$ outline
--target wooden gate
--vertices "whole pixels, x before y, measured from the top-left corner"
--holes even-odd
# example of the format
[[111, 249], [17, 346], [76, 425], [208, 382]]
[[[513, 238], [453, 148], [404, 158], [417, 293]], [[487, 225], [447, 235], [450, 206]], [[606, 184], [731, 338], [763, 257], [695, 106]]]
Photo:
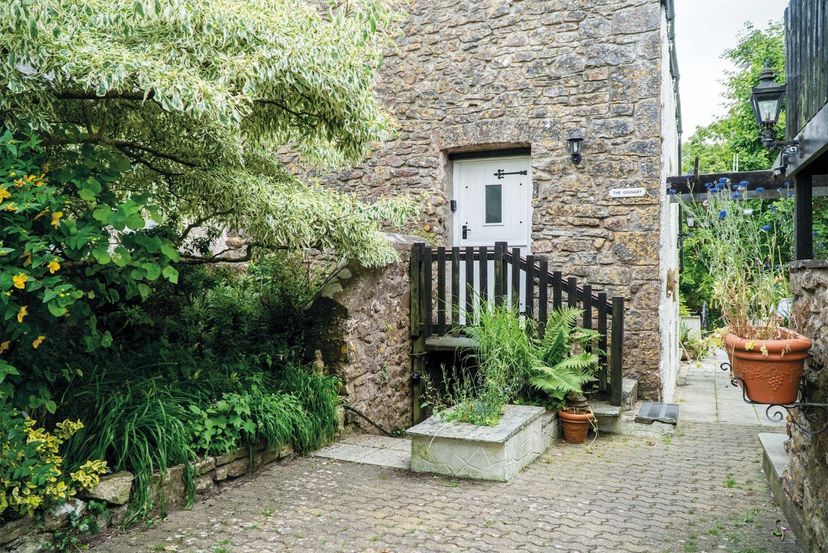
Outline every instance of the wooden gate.
[[499, 305], [509, 302], [520, 309], [521, 316], [537, 320], [538, 331], [542, 334], [550, 310], [566, 305], [583, 310], [582, 327], [600, 332], [599, 347], [601, 351], [597, 383], [599, 393], [607, 397], [613, 405], [621, 405], [622, 389], [624, 297], [609, 297], [605, 291], [595, 293], [589, 283], [579, 283], [576, 277], [564, 277], [560, 271], [550, 271], [546, 257], [538, 255], [521, 256], [521, 248], [509, 248], [505, 242], [498, 242], [492, 247], [434, 248], [423, 243], [414, 244], [411, 252], [410, 279], [411, 293], [410, 316], [414, 384], [413, 413], [414, 423], [420, 420], [420, 376], [425, 374], [426, 360], [429, 351], [447, 350], [474, 346], [470, 339], [463, 336], [463, 327], [476, 317], [476, 311], [489, 300]]

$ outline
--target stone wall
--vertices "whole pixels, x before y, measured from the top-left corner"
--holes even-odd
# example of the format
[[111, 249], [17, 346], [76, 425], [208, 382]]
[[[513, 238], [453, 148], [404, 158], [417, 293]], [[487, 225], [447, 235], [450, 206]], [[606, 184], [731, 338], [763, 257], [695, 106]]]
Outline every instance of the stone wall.
[[[791, 425], [791, 437], [787, 444], [789, 460], [783, 483], [786, 495], [800, 512], [800, 523], [806, 534], [805, 538], [810, 544], [810, 550], [815, 552], [828, 551], [828, 432], [810, 436]], [[790, 274], [791, 286], [794, 297], [794, 329], [814, 340], [805, 371], [807, 386], [807, 402], [828, 403], [828, 261], [804, 261], [793, 264]], [[800, 424], [808, 425], [800, 416], [796, 418]], [[821, 423], [825, 423], [825, 417], [821, 417]]]
[[[356, 263], [349, 263], [336, 270], [311, 308], [314, 325], [310, 330], [306, 347], [308, 359], [321, 354], [326, 373], [338, 375], [343, 382], [343, 394], [349, 405], [364, 414], [386, 431], [409, 428], [411, 421], [411, 343], [409, 333], [409, 266], [411, 245], [423, 239], [388, 234], [389, 239], [399, 254], [400, 260], [383, 268], [367, 269]], [[351, 412], [346, 411], [346, 423], [368, 432], [377, 433], [377, 428]]]
[[[625, 375], [639, 378], [643, 396], [654, 397], [661, 391], [659, 309], [665, 301], [667, 267], [660, 266], [660, 249], [664, 243], [674, 248], [674, 236], [660, 236], [666, 202], [660, 179], [667, 169], [665, 148], [675, 146], [674, 104], [666, 100], [673, 84], [664, 81], [666, 37], [664, 17], [660, 0], [528, 0], [523, 2], [454, 0], [415, 0], [407, 5], [409, 13], [398, 47], [387, 54], [378, 84], [379, 94], [399, 125], [396, 137], [378, 146], [365, 163], [339, 175], [338, 185], [368, 199], [389, 194], [410, 194], [424, 206], [415, 232], [431, 236], [436, 244], [452, 245], [452, 223], [449, 205], [452, 189], [450, 153], [530, 146], [534, 179], [532, 250], [550, 257], [550, 266], [628, 299]], [[569, 158], [567, 140], [570, 130], [583, 130], [583, 162], [576, 168]], [[646, 188], [647, 197], [610, 200], [608, 189], [629, 186]]]
[[[85, 516], [88, 503], [93, 500], [105, 505], [105, 512], [95, 515], [99, 532], [112, 528], [120, 527], [124, 521], [132, 489], [133, 475], [125, 470], [117, 473], [103, 477], [98, 485], [90, 491], [82, 494], [82, 499], [76, 498], [45, 514], [42, 523], [37, 517], [24, 517], [0, 526], [0, 550], [10, 553], [38, 553], [52, 551], [53, 534], [60, 531], [67, 531], [70, 524], [70, 512], [77, 516]], [[194, 484], [197, 497], [206, 495], [225, 483], [278, 460], [284, 460], [293, 456], [293, 447], [288, 445], [272, 449], [258, 448], [252, 454], [252, 465], [250, 452], [245, 448], [223, 455], [203, 458], [195, 465]], [[150, 477], [149, 492], [154, 504], [165, 511], [183, 507], [187, 502], [187, 493], [184, 478], [185, 465], [178, 465], [163, 473], [155, 473]], [[79, 535], [81, 542], [95, 538], [93, 533]]]

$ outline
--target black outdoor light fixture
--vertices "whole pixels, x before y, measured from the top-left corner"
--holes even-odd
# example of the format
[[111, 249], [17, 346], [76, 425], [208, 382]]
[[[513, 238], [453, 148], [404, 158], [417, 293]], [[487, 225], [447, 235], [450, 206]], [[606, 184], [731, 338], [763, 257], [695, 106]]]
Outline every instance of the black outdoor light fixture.
[[767, 148], [782, 148], [782, 166], [786, 166], [790, 159], [799, 156], [799, 140], [785, 141], [776, 141], [774, 129], [779, 119], [782, 105], [782, 100], [785, 94], [785, 86], [776, 82], [773, 69], [771, 68], [770, 61], [766, 61], [764, 69], [760, 76], [758, 85], [752, 89], [751, 101], [757, 123], [761, 129], [761, 143]]
[[571, 132], [568, 141], [572, 161], [574, 165], [579, 165], [582, 159], [581, 152], [581, 144], [583, 140], [583, 136], [580, 131], [576, 129]]

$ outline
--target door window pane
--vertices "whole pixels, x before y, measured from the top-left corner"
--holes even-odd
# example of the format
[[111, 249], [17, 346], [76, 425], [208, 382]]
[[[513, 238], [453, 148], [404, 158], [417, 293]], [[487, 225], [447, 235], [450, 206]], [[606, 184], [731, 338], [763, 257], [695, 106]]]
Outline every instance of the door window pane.
[[498, 224], [502, 223], [502, 186], [498, 184], [499, 185], [485, 185], [485, 224]]

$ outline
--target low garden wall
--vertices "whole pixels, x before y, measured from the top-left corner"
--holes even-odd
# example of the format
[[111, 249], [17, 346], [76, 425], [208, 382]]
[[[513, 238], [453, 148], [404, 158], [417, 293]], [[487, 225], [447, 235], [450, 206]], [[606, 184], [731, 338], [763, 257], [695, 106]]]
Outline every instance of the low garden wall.
[[[787, 444], [789, 457], [788, 466], [783, 481], [783, 489], [799, 515], [803, 536], [800, 541], [809, 541], [810, 551], [828, 551], [828, 432], [810, 436], [791, 425], [791, 437]], [[805, 370], [805, 377], [807, 384], [807, 402], [828, 403], [828, 261], [802, 261], [792, 264], [790, 274], [791, 287], [794, 295], [793, 325], [795, 329], [813, 340], [813, 346]], [[808, 423], [799, 417], [798, 422], [804, 425]]]
[[[100, 483], [90, 491], [45, 515], [42, 520], [35, 517], [23, 517], [0, 527], [0, 550], [11, 553], [35, 553], [55, 550], [55, 542], [64, 538], [59, 535], [71, 531], [72, 518], [78, 519], [88, 513], [93, 514], [99, 530], [121, 525], [126, 515], [132, 489], [133, 475], [125, 470], [102, 478]], [[254, 450], [252, 457], [246, 447], [225, 455], [203, 458], [195, 467], [195, 490], [197, 495], [207, 494], [227, 482], [259, 469], [271, 463], [292, 457], [294, 449], [289, 445], [279, 448]], [[165, 474], [157, 473], [152, 476], [150, 484], [150, 494], [155, 504], [170, 509], [183, 507], [188, 499], [184, 479], [184, 464], [170, 468]], [[106, 506], [102, 511], [93, 513], [87, 508], [92, 500]], [[76, 537], [82, 541], [91, 539], [94, 535], [87, 533]]]
[[[327, 373], [337, 375], [343, 382], [342, 394], [350, 406], [367, 416], [379, 426], [388, 431], [407, 428], [411, 422], [411, 372], [409, 324], [409, 266], [411, 245], [423, 239], [387, 233], [388, 239], [398, 252], [400, 260], [381, 268], [366, 268], [354, 262], [343, 265], [330, 278], [311, 307], [314, 326], [308, 333], [306, 357], [318, 366], [323, 364]], [[378, 433], [378, 429], [352, 412], [346, 412], [346, 423], [367, 432]]]

